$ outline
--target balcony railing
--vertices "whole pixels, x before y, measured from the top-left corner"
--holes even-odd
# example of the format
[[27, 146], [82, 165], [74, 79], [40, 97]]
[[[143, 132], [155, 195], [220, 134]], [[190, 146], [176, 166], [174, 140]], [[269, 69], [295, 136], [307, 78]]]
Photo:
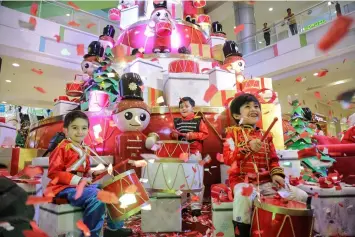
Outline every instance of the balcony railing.
[[[333, 20], [338, 16], [335, 9], [335, 5], [327, 1], [323, 1], [299, 13], [295, 14], [295, 18], [297, 23], [297, 35], [313, 29]], [[238, 41], [238, 45], [243, 48], [242, 44], [253, 44], [252, 51], [245, 53], [246, 55], [253, 52], [273, 45], [282, 40], [293, 36], [288, 21], [283, 19], [269, 26], [270, 32], [270, 43], [267, 45], [264, 35], [263, 29], [257, 30], [255, 34], [247, 37]], [[341, 5], [341, 10], [343, 15], [347, 14], [351, 12], [355, 11], [355, 2], [344, 2], [338, 1]]]
[[[68, 23], [72, 20], [81, 25], [72, 28], [95, 35], [102, 35], [102, 29], [107, 25], [113, 25], [116, 31], [116, 35], [120, 34], [117, 22], [110, 21], [108, 18], [103, 17], [81, 10], [82, 9], [76, 10], [68, 5], [54, 1], [50, 1], [42, 0], [37, 2], [38, 6], [38, 10], [37, 17], [64, 25], [71, 27]], [[6, 7], [28, 14], [30, 14], [30, 9], [31, 5], [23, 7], [17, 8], [13, 8], [14, 4], [7, 4], [7, 1], [3, 1], [1, 4]]]

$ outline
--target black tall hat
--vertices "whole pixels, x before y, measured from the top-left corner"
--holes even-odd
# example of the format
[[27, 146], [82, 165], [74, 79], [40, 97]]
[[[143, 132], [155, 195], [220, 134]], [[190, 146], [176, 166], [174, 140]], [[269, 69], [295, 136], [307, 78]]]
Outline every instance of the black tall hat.
[[308, 121], [312, 121], [312, 114], [311, 110], [307, 107], [303, 108], [302, 107], [303, 113], [304, 118]]
[[232, 41], [227, 41], [224, 43], [223, 50], [223, 51], [225, 58], [232, 56], [238, 56], [242, 57], [242, 54], [238, 52], [238, 48], [236, 42]]
[[216, 21], [212, 23], [212, 33], [218, 33], [226, 35], [225, 34], [223, 31], [222, 23], [221, 25], [218, 21], [217, 21]]
[[104, 36], [108, 36], [112, 38], [114, 38], [115, 32], [115, 30], [113, 26], [111, 25], [107, 25], [105, 28], [104, 26], [103, 33], [100, 37]]
[[89, 45], [88, 50], [88, 52], [85, 56], [84, 54], [84, 59], [88, 58], [86, 57], [95, 56], [101, 56], [103, 53], [104, 49], [99, 41], [92, 41]]
[[153, 4], [155, 9], [160, 8], [166, 8], [167, 10], [167, 1], [161, 1], [157, 3], [156, 4], [154, 0]]
[[139, 74], [131, 72], [123, 74], [119, 82], [119, 92], [122, 99], [135, 99], [143, 101], [143, 93], [141, 87], [143, 84]]

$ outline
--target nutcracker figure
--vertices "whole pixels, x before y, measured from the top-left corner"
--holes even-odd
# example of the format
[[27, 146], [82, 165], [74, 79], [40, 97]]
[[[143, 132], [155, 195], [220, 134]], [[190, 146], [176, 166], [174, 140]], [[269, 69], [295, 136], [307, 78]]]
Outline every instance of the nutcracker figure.
[[222, 68], [234, 71], [236, 76], [236, 80], [239, 88], [240, 90], [244, 89], [241, 86], [245, 78], [244, 77], [243, 72], [245, 68], [245, 62], [243, 58], [242, 59], [242, 55], [238, 50], [237, 44], [233, 41], [226, 41], [223, 47], [223, 51], [225, 58]]
[[113, 115], [113, 119], [118, 129], [122, 132], [116, 139], [115, 163], [118, 163], [122, 161], [129, 160], [128, 164], [122, 168], [122, 171], [129, 169], [135, 169], [138, 177], [140, 177], [141, 172], [139, 168], [131, 166], [132, 162], [141, 159], [140, 154], [151, 153], [150, 150], [159, 138], [158, 134], [154, 133], [150, 133], [147, 138], [142, 132], [148, 125], [150, 121], [150, 109], [147, 104], [143, 100], [143, 94], [141, 87], [143, 84], [139, 74], [133, 73], [126, 73], [122, 75], [120, 82], [119, 88], [121, 99]]
[[162, 1], [158, 3], [154, 2], [154, 9], [151, 15], [150, 21], [147, 27], [148, 31], [155, 32], [151, 34], [154, 35], [154, 43], [153, 52], [156, 53], [162, 53], [160, 52], [169, 53], [171, 50], [171, 39], [170, 39], [172, 32], [176, 27], [170, 12], [168, 11], [167, 6], [167, 1]]
[[81, 64], [82, 71], [86, 74], [87, 74], [91, 77], [96, 69], [100, 67], [100, 65], [98, 62], [98, 58], [104, 53], [104, 49], [99, 41], [92, 41], [89, 46], [88, 48], [88, 52], [85, 56], [84, 54], [84, 59]]
[[120, 21], [121, 19], [121, 11], [122, 9], [126, 9], [128, 8], [136, 5], [136, 1], [134, 0], [120, 0], [118, 5], [117, 8], [113, 8], [109, 10], [108, 15], [109, 15], [109, 19], [113, 21]]
[[[104, 49], [103, 53], [104, 51], [105, 53], [106, 48], [109, 47], [112, 49], [115, 43], [114, 39], [115, 31], [114, 27], [112, 25], [108, 25], [104, 28], [103, 33], [99, 38], [99, 41], [101, 45]], [[100, 57], [103, 57], [105, 55], [100, 55]]]

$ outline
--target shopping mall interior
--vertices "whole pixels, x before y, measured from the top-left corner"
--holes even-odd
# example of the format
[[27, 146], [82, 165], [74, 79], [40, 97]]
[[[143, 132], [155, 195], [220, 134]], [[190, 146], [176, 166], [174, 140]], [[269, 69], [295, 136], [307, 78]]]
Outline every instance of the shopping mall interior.
[[[34, 207], [33, 221], [28, 228], [8, 220], [6, 215], [0, 214], [0, 236], [80, 236], [81, 231], [95, 236], [268, 236], [355, 236], [355, 1], [224, 1], [184, 0], [70, 1], [56, 0], [22, 1], [0, 1], [0, 176], [11, 180], [27, 192], [28, 197], [38, 197], [23, 208]], [[103, 166], [103, 175], [92, 176], [102, 189], [120, 198], [121, 205], [99, 199], [106, 204], [106, 216], [125, 223], [116, 231], [89, 222], [91, 216], [83, 211], [83, 206], [73, 204], [69, 199], [63, 204], [55, 202], [59, 194], [52, 195], [53, 200], [44, 199], [55, 176], [50, 177], [53, 155], [63, 142], [73, 143], [67, 128], [63, 129], [65, 116], [73, 111], [82, 111], [90, 123], [88, 134], [78, 152], [71, 156], [83, 161], [75, 167], [86, 167], [85, 157], [90, 157], [92, 167]], [[237, 202], [236, 186], [232, 185], [233, 166], [242, 175], [242, 161], [228, 162], [224, 151], [229, 147], [235, 153], [243, 146], [248, 146], [246, 159], [260, 153], [254, 151], [249, 140], [243, 145], [236, 134], [229, 137], [227, 128], [241, 128], [246, 139], [243, 122], [235, 117], [233, 101], [247, 93], [260, 102], [261, 112], [258, 122], [251, 127], [257, 131], [256, 126], [262, 128], [260, 138], [256, 137], [260, 144], [269, 144], [263, 140], [270, 135], [273, 150], [265, 147], [265, 155], [272, 150], [278, 158], [289, 195], [295, 186], [312, 198], [304, 207], [286, 200], [281, 191], [266, 206], [259, 177], [263, 169], [253, 162], [257, 181], [250, 181], [249, 173], [243, 174], [255, 188], [258, 203]], [[185, 102], [193, 107], [193, 130], [179, 130], [179, 124], [186, 122], [181, 107]], [[236, 205], [250, 205], [252, 216], [248, 223], [238, 220]], [[127, 195], [126, 188], [134, 186], [134, 201], [124, 205], [122, 197]], [[62, 165], [63, 173], [76, 176], [79, 170], [70, 170], [74, 162]], [[142, 111], [134, 118], [138, 125], [124, 124], [133, 111]], [[276, 170], [268, 165], [266, 169], [272, 183]], [[0, 180], [0, 212], [5, 195]], [[195, 142], [200, 146], [196, 153], [192, 152]], [[58, 184], [65, 185], [64, 179], [56, 177]], [[59, 133], [64, 131], [66, 137], [59, 141]], [[184, 97], [191, 97], [195, 102], [186, 102]], [[199, 136], [187, 136], [191, 131]], [[80, 195], [86, 195], [82, 185]], [[15, 225], [14, 233], [8, 228]], [[267, 220], [259, 223], [260, 217]]]

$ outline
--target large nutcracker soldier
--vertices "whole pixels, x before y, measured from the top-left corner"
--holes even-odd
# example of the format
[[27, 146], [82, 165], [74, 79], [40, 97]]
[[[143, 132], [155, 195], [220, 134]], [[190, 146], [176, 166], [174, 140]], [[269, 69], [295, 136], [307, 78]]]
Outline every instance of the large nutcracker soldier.
[[150, 133], [147, 138], [142, 132], [148, 125], [150, 121], [150, 109], [147, 104], [143, 100], [143, 94], [141, 87], [143, 84], [139, 74], [133, 73], [126, 73], [123, 74], [119, 83], [119, 89], [121, 100], [114, 112], [113, 119], [118, 128], [122, 132], [116, 139], [116, 145], [115, 160], [116, 164], [123, 161], [128, 160], [133, 161], [122, 167], [120, 172], [130, 169], [135, 169], [138, 177], [140, 177], [141, 171], [136, 164], [132, 165], [134, 161], [141, 160], [140, 154], [151, 153], [150, 149], [156, 142], [159, 138], [158, 134], [154, 133]]
[[153, 53], [169, 53], [171, 50], [171, 36], [172, 32], [176, 27], [170, 12], [168, 11], [167, 6], [167, 1], [163, 1], [159, 2], [154, 2], [154, 10], [151, 15], [150, 21], [147, 27], [150, 31], [154, 32], [154, 39]]

